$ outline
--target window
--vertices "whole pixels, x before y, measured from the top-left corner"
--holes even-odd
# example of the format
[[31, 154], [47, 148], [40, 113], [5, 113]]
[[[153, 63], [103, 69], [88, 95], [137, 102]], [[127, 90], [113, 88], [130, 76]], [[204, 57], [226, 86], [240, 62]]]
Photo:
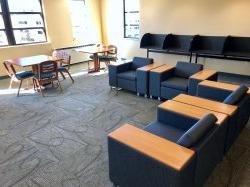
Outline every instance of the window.
[[87, 40], [86, 36], [88, 36], [88, 32], [90, 24], [88, 22], [88, 13], [85, 0], [70, 0], [70, 9], [71, 19], [72, 25], [73, 39], [76, 43], [80, 43], [87, 42], [86, 40]]
[[132, 38], [137, 39], [139, 38], [140, 30], [140, 23], [139, 6], [139, 0], [123, 0], [124, 2], [124, 37], [127, 38]]
[[41, 0], [1, 0], [0, 19], [0, 46], [9, 45], [27, 44], [34, 43], [45, 42], [47, 41], [43, 16], [41, 4]]

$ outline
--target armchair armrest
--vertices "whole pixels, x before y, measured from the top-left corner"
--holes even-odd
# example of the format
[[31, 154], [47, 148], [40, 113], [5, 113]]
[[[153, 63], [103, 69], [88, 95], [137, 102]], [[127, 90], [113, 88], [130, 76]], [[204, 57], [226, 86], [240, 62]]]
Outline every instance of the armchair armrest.
[[198, 97], [194, 96], [192, 96], [184, 94], [181, 94], [172, 99], [175, 101], [187, 104], [198, 107], [214, 111], [218, 112], [231, 116], [233, 116], [236, 112], [238, 108], [237, 106], [225, 104], [223, 103], [211, 100]]
[[164, 65], [165, 64], [152, 63], [154, 64], [151, 64], [144, 66], [140, 68], [137, 68], [136, 72], [137, 76], [137, 93], [141, 94], [145, 94], [143, 95], [147, 96], [149, 91], [148, 92], [149, 86], [149, 74], [150, 70], [157, 68]]
[[202, 80], [206, 80], [211, 78], [217, 74], [217, 71], [211, 70], [203, 70], [195, 74], [190, 77], [191, 79]]
[[190, 77], [189, 76], [188, 89], [188, 94], [191, 95], [196, 95], [197, 91], [198, 84], [202, 81], [205, 80], [209, 79], [212, 80], [216, 80], [217, 78], [217, 71], [211, 70], [202, 70], [195, 74]]
[[148, 72], [153, 69], [155, 69], [159, 67], [164, 66], [164, 64], [156, 63], [152, 63], [154, 64], [150, 64], [137, 69], [139, 71], [143, 71]]
[[164, 65], [154, 69], [150, 70], [149, 90], [151, 96], [160, 97], [160, 88], [161, 82], [165, 80], [170, 77], [173, 73], [175, 69], [175, 67], [171, 65], [166, 64]]
[[161, 163], [170, 167], [173, 169], [178, 171], [185, 167], [191, 160], [194, 156], [195, 152], [192, 150], [181, 146], [166, 139], [162, 138], [150, 133], [128, 124], [125, 125], [118, 129], [108, 135], [108, 137], [128, 146], [138, 151], [147, 156], [160, 162]]
[[115, 185], [124, 186], [154, 186], [155, 184], [159, 184], [159, 186], [173, 186], [180, 187], [185, 185], [190, 187], [193, 186], [193, 181], [195, 165], [195, 153], [193, 150], [186, 148], [150, 133], [127, 124], [118, 129], [108, 135], [109, 168], [110, 179]]
[[111, 64], [108, 66], [109, 74], [109, 85], [112, 86], [117, 87], [117, 74], [122, 72], [127, 71], [129, 70], [132, 64], [132, 62], [124, 62], [126, 63], [121, 63]]
[[195, 106], [171, 100], [169, 100], [159, 105], [158, 108], [163, 110], [172, 112], [181, 115], [179, 116], [184, 116], [189, 117], [194, 119], [199, 120], [206, 115], [210, 113], [214, 114], [217, 118], [218, 119], [216, 123], [219, 126], [223, 125], [226, 120], [227, 120], [228, 116], [225, 114], [218, 112]]

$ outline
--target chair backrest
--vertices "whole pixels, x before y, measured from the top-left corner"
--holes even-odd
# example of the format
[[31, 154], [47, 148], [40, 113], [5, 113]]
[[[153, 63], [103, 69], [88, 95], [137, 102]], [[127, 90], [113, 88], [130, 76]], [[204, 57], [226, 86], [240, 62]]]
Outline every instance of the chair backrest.
[[131, 69], [136, 70], [138, 68], [148, 65], [153, 63], [153, 59], [149, 58], [138, 57], [134, 57], [133, 60], [132, 64]]
[[118, 52], [117, 46], [113, 45], [110, 45], [107, 47], [111, 49], [108, 51], [108, 55], [112, 56], [117, 57], [117, 50]]
[[46, 62], [42, 62], [40, 65], [39, 63], [38, 70], [39, 79], [42, 79], [43, 75], [50, 74], [54, 74], [56, 78], [57, 76], [58, 78], [57, 62], [55, 61], [44, 61]]
[[12, 78], [14, 75], [16, 78], [16, 71], [14, 67], [11, 63], [5, 61], [3, 64], [7, 72], [8, 76], [10, 76]]
[[202, 70], [203, 69], [203, 65], [199, 64], [190, 63], [186, 62], [177, 62], [174, 74], [179, 77], [188, 78], [194, 74]]
[[52, 54], [52, 56], [58, 59], [63, 59], [59, 62], [61, 63], [60, 65], [64, 64], [69, 66], [68, 67], [69, 69], [71, 61], [71, 57], [70, 55], [67, 51], [63, 50], [54, 50]]

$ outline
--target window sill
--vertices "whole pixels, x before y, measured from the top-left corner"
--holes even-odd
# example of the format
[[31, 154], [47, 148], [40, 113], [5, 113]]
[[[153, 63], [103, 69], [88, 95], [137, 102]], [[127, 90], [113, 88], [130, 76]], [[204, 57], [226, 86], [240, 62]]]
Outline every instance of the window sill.
[[52, 43], [50, 42], [44, 42], [40, 43], [26, 44], [14, 45], [4, 46], [0, 47], [0, 49], [7, 49], [16, 48], [27, 47], [38, 46], [45, 45], [49, 45]]
[[127, 40], [136, 41], [140, 41], [140, 39], [138, 38], [129, 38], [127, 37], [122, 39]]

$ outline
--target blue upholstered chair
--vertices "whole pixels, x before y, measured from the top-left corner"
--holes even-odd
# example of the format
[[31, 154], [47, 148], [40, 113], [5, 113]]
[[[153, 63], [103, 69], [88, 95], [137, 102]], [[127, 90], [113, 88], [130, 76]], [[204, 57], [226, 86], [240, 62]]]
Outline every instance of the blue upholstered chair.
[[208, 86], [202, 85], [204, 84], [199, 84], [197, 90], [197, 96], [225, 103], [226, 104], [235, 105], [238, 107], [237, 114], [233, 115], [235, 116], [230, 119], [232, 125], [229, 125], [228, 133], [228, 137], [226, 145], [226, 151], [227, 151], [236, 139], [240, 133], [244, 128], [248, 121], [250, 116], [250, 97], [248, 93], [247, 94], [248, 89], [249, 88], [243, 85], [239, 86], [239, 88], [233, 91], [228, 90], [223, 88]]
[[120, 88], [131, 91], [136, 92], [137, 92], [137, 85], [141, 83], [146, 81], [143, 76], [137, 75], [139, 74], [137, 70], [139, 68], [153, 63], [153, 59], [147, 58], [138, 57], [134, 57], [132, 61], [121, 64], [117, 64], [111, 65], [108, 66], [109, 70], [109, 84], [111, 87]]
[[150, 86], [149, 84], [150, 90], [150, 95], [156, 97], [158, 97], [166, 99], [171, 99], [179, 94], [183, 93], [187, 94], [188, 93], [191, 86], [189, 79], [192, 75], [202, 70], [203, 69], [203, 65], [199, 64], [195, 64], [184, 62], [177, 62], [176, 67], [167, 71], [160, 73], [155, 73], [153, 71], [150, 75]]
[[[188, 161], [185, 165], [185, 167], [180, 170], [176, 170], [168, 165], [158, 162], [153, 158], [140, 152], [118, 141], [113, 140], [112, 138], [108, 138], [109, 160], [110, 179], [115, 185], [122, 186], [137, 186], [152, 187], [171, 186], [180, 187], [185, 186], [189, 187], [198, 186], [202, 186], [215, 167], [220, 161], [223, 156], [223, 138], [220, 134], [219, 126], [215, 125], [217, 118], [211, 114], [206, 115], [199, 121], [181, 114], [160, 108], [158, 108], [157, 118], [156, 121], [146, 126], [144, 130], [175, 143], [195, 151], [195, 155], [193, 159]], [[164, 150], [167, 152], [170, 150]], [[177, 157], [181, 155], [176, 155]]]
[[18, 89], [17, 96], [19, 96], [21, 87], [23, 82], [23, 80], [28, 79], [33, 77], [34, 75], [32, 71], [26, 71], [16, 72], [15, 68], [14, 68], [13, 64], [10, 63], [6, 61], [6, 62], [3, 63], [8, 75], [10, 78], [11, 79], [10, 82], [9, 88], [12, 88], [12, 85], [13, 81], [20, 82], [19, 85]]

